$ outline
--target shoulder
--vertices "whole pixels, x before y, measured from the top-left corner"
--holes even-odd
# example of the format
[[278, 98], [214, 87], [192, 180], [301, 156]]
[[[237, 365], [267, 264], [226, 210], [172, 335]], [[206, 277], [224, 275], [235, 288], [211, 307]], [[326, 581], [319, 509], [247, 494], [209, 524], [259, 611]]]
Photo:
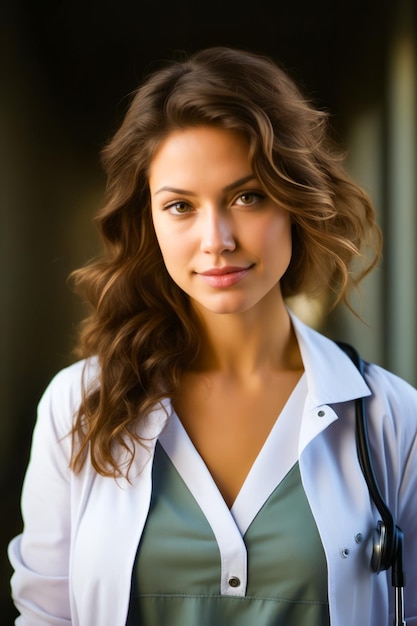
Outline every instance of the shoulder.
[[46, 388], [40, 400], [38, 409], [39, 415], [49, 415], [53, 420], [58, 430], [68, 431], [71, 427], [73, 418], [77, 411], [81, 403], [84, 391], [91, 389], [98, 385], [99, 366], [96, 358], [91, 358], [78, 361], [58, 372], [52, 379]]
[[365, 378], [373, 394], [393, 406], [414, 408], [414, 411], [417, 412], [417, 389], [400, 377], [378, 365], [373, 363], [365, 363]]
[[374, 422], [380, 425], [385, 435], [384, 440], [391, 439], [407, 447], [414, 441], [417, 435], [417, 389], [403, 379], [391, 372], [373, 363], [365, 363], [365, 379], [372, 393], [368, 400], [369, 410]]
[[64, 388], [73, 390], [77, 389], [80, 385], [94, 385], [97, 380], [99, 369], [98, 360], [95, 356], [90, 358], [80, 360], [60, 370], [51, 380], [47, 388], [48, 389], [62, 389]]

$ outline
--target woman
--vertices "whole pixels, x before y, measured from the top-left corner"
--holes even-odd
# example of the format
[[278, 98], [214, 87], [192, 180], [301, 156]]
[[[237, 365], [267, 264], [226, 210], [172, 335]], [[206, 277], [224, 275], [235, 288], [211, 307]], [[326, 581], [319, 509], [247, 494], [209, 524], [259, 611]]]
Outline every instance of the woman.
[[[91, 305], [91, 314], [82, 326], [79, 347], [83, 359], [58, 374], [42, 397], [22, 499], [25, 529], [10, 545], [13, 595], [21, 616], [16, 623], [93, 626], [228, 625], [379, 625], [393, 620], [393, 597], [388, 572], [373, 573], [370, 564], [371, 537], [379, 518], [362, 474], [355, 447], [355, 398], [366, 396], [373, 457], [382, 492], [406, 538], [407, 591], [415, 589], [417, 542], [412, 530], [417, 512], [416, 439], [417, 392], [403, 381], [374, 365], [366, 365], [366, 381], [340, 347], [301, 323], [287, 307], [286, 299], [301, 293], [342, 301], [379, 259], [379, 233], [369, 198], [345, 173], [340, 159], [328, 146], [325, 114], [312, 108], [286, 74], [267, 58], [234, 49], [212, 48], [158, 70], [138, 89], [120, 129], [102, 152], [108, 180], [107, 203], [96, 219], [104, 242], [103, 257], [75, 273], [76, 288]], [[366, 258], [364, 244], [374, 240], [374, 258], [355, 276], [350, 265]], [[413, 592], [405, 597], [408, 623], [417, 623], [417, 598]]]

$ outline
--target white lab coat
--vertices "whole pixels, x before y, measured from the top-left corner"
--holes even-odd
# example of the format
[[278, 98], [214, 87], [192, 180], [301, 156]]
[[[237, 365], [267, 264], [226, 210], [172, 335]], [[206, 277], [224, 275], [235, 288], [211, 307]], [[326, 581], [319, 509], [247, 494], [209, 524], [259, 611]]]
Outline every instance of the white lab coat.
[[[366, 366], [366, 383], [348, 357], [331, 341], [303, 324], [292, 315], [305, 369], [308, 389], [299, 438], [299, 462], [303, 484], [320, 533], [328, 564], [328, 591], [332, 626], [392, 626], [393, 594], [389, 576], [385, 571], [377, 575], [370, 570], [371, 540], [379, 515], [370, 500], [357, 458], [354, 428], [355, 413], [353, 399], [366, 395], [370, 436], [375, 467], [384, 497], [405, 534], [405, 565], [407, 576], [405, 599], [407, 625], [417, 625], [417, 391], [401, 379], [374, 365]], [[13, 597], [21, 614], [15, 623], [21, 626], [65, 625], [82, 626], [124, 626], [128, 608], [132, 570], [138, 544], [147, 517], [151, 494], [151, 463], [155, 441], [171, 410], [169, 401], [151, 413], [141, 431], [149, 440], [148, 450], [137, 446], [130, 482], [99, 476], [88, 461], [78, 475], [68, 470], [71, 441], [68, 435], [73, 415], [79, 405], [82, 374], [94, 381], [95, 360], [86, 363], [79, 362], [60, 372], [50, 384], [41, 401], [22, 497], [24, 531], [9, 545], [9, 557], [15, 571], [12, 580]]]

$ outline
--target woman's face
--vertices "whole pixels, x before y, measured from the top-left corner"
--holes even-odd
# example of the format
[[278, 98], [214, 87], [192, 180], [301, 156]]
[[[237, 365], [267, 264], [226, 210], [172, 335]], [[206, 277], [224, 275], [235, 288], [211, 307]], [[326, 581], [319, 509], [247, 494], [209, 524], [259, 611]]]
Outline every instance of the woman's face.
[[248, 143], [242, 135], [234, 131], [203, 126], [174, 131], [162, 142], [151, 163], [149, 181], [153, 222], [157, 238], [167, 270], [173, 280], [189, 296], [195, 308], [220, 314], [240, 313], [258, 305], [267, 296], [274, 294], [281, 297], [279, 282], [289, 264], [291, 255], [291, 227], [289, 214], [269, 198], [254, 174], [250, 165]]

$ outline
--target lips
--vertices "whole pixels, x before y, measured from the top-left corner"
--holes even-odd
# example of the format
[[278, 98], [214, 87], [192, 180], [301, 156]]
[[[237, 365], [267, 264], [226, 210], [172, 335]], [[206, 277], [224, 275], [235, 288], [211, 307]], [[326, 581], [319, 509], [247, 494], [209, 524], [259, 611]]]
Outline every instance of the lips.
[[217, 288], [225, 288], [230, 287], [238, 283], [245, 278], [252, 268], [252, 265], [246, 267], [232, 266], [228, 266], [220, 268], [213, 268], [197, 274], [205, 282], [211, 286]]

